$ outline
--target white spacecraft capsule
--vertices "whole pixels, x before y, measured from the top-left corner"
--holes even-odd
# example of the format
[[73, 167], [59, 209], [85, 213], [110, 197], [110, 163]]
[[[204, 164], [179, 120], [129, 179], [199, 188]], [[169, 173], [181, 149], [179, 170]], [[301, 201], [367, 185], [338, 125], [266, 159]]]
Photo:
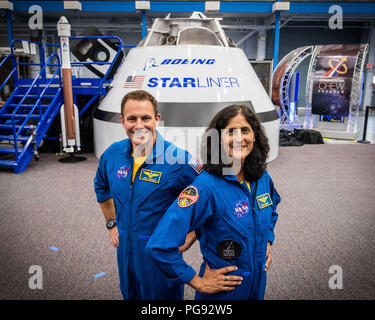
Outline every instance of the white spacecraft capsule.
[[219, 110], [231, 104], [246, 104], [254, 110], [262, 124], [269, 139], [270, 149], [268, 161], [271, 161], [277, 157], [279, 144], [279, 117], [271, 100], [258, 78], [242, 49], [236, 47], [223, 31], [217, 19], [207, 18], [202, 13], [194, 13], [188, 18], [170, 18], [170, 14], [164, 19], [156, 19], [146, 38], [135, 48], [131, 49], [115, 75], [109, 91], [99, 105], [93, 120], [95, 154], [98, 158], [113, 142], [126, 138], [126, 134], [120, 123], [120, 104], [124, 95], [131, 91], [140, 89], [148, 91], [157, 99], [162, 121], [158, 128], [159, 132], [169, 141], [199, 157], [199, 141], [210, 121]]

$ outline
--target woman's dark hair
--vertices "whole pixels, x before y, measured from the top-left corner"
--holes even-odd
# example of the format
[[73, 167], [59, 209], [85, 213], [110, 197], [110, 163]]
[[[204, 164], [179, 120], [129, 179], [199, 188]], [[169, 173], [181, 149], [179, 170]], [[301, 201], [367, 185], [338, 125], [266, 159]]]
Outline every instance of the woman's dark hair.
[[[223, 167], [228, 167], [230, 166], [223, 163], [222, 155], [221, 132], [227, 125], [231, 119], [241, 113], [250, 125], [254, 132], [255, 140], [251, 153], [246, 157], [244, 165], [244, 179], [247, 181], [254, 181], [260, 178], [266, 169], [266, 161], [269, 151], [269, 146], [268, 139], [260, 122], [255, 114], [248, 106], [242, 105], [230, 105], [217, 113], [211, 121], [202, 139], [201, 146], [201, 158], [204, 164], [203, 169], [212, 174], [218, 176], [223, 175]], [[218, 137], [219, 141], [213, 141], [212, 137], [212, 133], [218, 133], [214, 135]]]

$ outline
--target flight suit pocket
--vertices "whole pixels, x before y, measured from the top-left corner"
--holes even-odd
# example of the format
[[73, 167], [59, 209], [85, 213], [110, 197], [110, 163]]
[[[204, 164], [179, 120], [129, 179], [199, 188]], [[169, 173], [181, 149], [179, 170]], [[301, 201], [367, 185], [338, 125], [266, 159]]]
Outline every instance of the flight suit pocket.
[[270, 227], [271, 222], [272, 210], [272, 206], [271, 206], [261, 209], [258, 208], [256, 211], [256, 217], [257, 229], [257, 233], [261, 235], [264, 235]]
[[111, 190], [112, 188], [114, 194], [118, 200], [122, 203], [128, 202], [127, 201], [129, 196], [130, 184], [130, 180], [129, 182], [130, 177], [126, 178], [128, 179], [122, 178], [114, 178], [111, 182]]
[[247, 239], [249, 234], [249, 230], [248, 226], [245, 221], [240, 220], [234, 217], [236, 216], [229, 214], [223, 210], [219, 210], [219, 212], [216, 216], [216, 221], [217, 229], [226, 234], [233, 234], [233, 231], [234, 232], [239, 235], [243, 239]]
[[[234, 265], [245, 268], [249, 268], [250, 264], [249, 258], [248, 237], [248, 230], [239, 224], [243, 221], [234, 221], [224, 212], [222, 212], [216, 216], [215, 226], [216, 224], [215, 237], [215, 241], [213, 250], [216, 254], [216, 259], [220, 259], [222, 262], [225, 261], [230, 265]], [[217, 267], [223, 267], [220, 265], [216, 266]]]

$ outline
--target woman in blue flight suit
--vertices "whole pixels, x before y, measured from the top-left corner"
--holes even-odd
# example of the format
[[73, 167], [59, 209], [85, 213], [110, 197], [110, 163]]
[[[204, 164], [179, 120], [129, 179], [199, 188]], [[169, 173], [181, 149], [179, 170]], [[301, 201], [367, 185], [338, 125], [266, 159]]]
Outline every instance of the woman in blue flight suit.
[[[268, 140], [259, 121], [253, 112], [246, 106], [233, 105], [223, 109], [214, 117], [206, 131], [202, 145], [202, 159], [204, 163], [204, 171], [179, 196], [164, 215], [147, 244], [146, 250], [153, 258], [160, 269], [167, 277], [171, 285], [187, 283], [197, 290], [196, 299], [264, 299], [266, 283], [266, 272], [272, 262], [270, 248], [274, 239], [274, 227], [278, 217], [276, 210], [280, 198], [266, 169], [266, 161], [269, 150]], [[195, 229], [204, 260], [198, 276], [192, 268], [186, 264], [178, 250], [185, 240], [185, 235]]]

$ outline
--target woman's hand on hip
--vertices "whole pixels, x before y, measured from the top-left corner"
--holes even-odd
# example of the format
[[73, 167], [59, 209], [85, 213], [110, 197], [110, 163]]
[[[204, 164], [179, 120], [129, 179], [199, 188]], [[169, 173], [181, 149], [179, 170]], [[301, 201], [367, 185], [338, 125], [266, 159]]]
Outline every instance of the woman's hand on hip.
[[234, 290], [236, 286], [240, 285], [243, 279], [241, 276], [227, 275], [225, 274], [239, 269], [235, 266], [230, 266], [219, 269], [210, 269], [207, 263], [203, 277], [196, 276], [188, 283], [196, 290], [206, 294], [211, 294], [223, 291], [230, 291]]

